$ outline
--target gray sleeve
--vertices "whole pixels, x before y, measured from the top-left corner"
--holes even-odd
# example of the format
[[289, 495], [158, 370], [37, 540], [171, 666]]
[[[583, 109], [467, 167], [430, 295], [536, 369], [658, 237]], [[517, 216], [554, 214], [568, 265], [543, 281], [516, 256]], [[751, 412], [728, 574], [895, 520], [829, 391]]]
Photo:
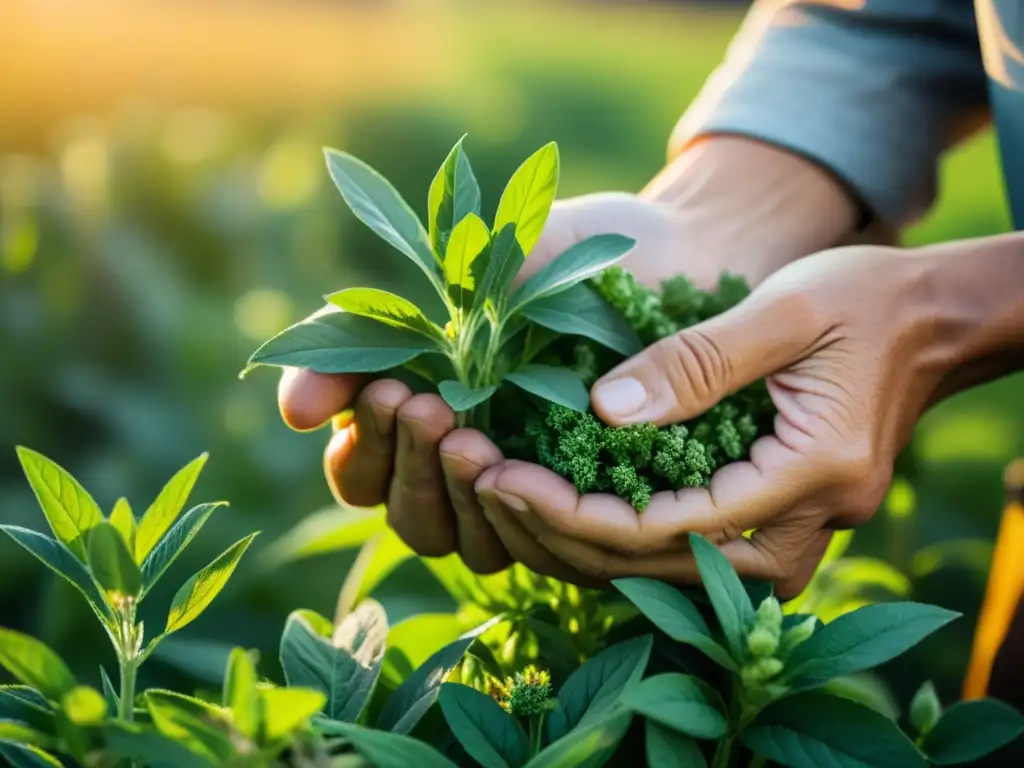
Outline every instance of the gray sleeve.
[[671, 143], [676, 149], [699, 135], [718, 133], [746, 135], [789, 149], [822, 164], [850, 187], [873, 213], [896, 228], [924, 214], [935, 199], [937, 159], [952, 140], [955, 125], [971, 112], [985, 108], [986, 85], [972, 0], [766, 0], [755, 4], [725, 58], [676, 127]]

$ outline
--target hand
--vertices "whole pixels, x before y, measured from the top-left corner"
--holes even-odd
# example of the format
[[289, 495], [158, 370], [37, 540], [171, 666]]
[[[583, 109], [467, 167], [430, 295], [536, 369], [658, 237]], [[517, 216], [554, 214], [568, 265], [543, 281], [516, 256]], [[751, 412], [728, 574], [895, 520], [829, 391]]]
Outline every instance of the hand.
[[688, 550], [687, 533], [698, 532], [719, 545], [741, 575], [775, 582], [783, 597], [798, 594], [813, 575], [834, 529], [859, 525], [872, 517], [889, 485], [893, 463], [922, 413], [948, 386], [950, 342], [959, 330], [936, 306], [926, 257], [892, 248], [852, 247], [825, 252], [794, 262], [767, 279], [737, 308], [656, 344], [604, 376], [591, 391], [594, 411], [612, 426], [651, 420], [660, 425], [683, 421], [705, 411], [727, 394], [765, 377], [777, 411], [774, 434], [754, 443], [749, 460], [727, 465], [714, 474], [709, 488], [657, 493], [643, 514], [613, 495], [580, 495], [568, 481], [539, 466], [508, 461], [487, 469], [476, 485], [487, 515], [507, 545], [523, 533], [546, 548], [550, 555], [598, 582], [625, 576], [644, 576], [685, 583], [697, 581], [696, 565]]

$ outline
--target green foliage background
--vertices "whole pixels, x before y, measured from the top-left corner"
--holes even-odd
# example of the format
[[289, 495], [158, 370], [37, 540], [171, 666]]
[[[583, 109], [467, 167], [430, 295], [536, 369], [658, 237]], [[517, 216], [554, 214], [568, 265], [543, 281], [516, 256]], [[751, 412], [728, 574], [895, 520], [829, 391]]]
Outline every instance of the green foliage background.
[[[492, 215], [503, 182], [525, 156], [546, 141], [558, 141], [564, 167], [560, 196], [606, 189], [636, 190], [660, 168], [669, 129], [720, 57], [740, 17], [686, 9], [655, 21], [636, 10], [635, 26], [589, 7], [558, 12], [559, 23], [539, 23], [537, 13], [473, 13], [452, 21], [455, 36], [474, 37], [453, 75], [411, 97], [281, 114], [128, 107], [105, 118], [68, 124], [52, 155], [30, 158], [0, 149], [0, 521], [39, 528], [44, 523], [15, 460], [14, 444], [28, 445], [61, 463], [89, 488], [107, 511], [122, 494], [141, 512], [173, 471], [206, 449], [212, 456], [191, 502], [229, 500], [175, 569], [179, 582], [249, 530], [265, 531], [223, 598], [147, 669], [144, 685], [215, 686], [232, 643], [262, 648], [270, 672], [284, 618], [292, 608], [309, 607], [328, 615], [353, 553], [329, 554], [273, 571], [259, 569], [258, 553], [291, 525], [331, 502], [320, 471], [324, 436], [289, 433], [275, 414], [275, 377], [266, 370], [241, 383], [236, 375], [257, 343], [318, 307], [324, 293], [361, 282], [340, 266], [340, 255], [364, 257], [361, 270], [385, 270], [397, 258], [346, 212], [322, 167], [321, 144], [344, 148], [378, 168], [411, 201], [423, 201], [433, 172], [463, 131], [483, 189], [485, 217]], [[899, 485], [886, 509], [854, 539], [850, 554], [885, 558], [910, 579], [913, 598], [965, 612], [964, 619], [885, 672], [905, 703], [920, 680], [932, 676], [945, 700], [957, 696], [1002, 503], [1001, 470], [1022, 449], [1024, 406], [1019, 377], [959, 396], [929, 413], [901, 464]], [[0, 542], [0, 623], [36, 634], [57, 649], [86, 681], [99, 684], [98, 660], [110, 664], [105, 638], [77, 596], [6, 540]], [[912, 243], [1004, 232], [1009, 226], [991, 138], [986, 136], [953, 154], [943, 166], [940, 202], [930, 217], [906, 235]], [[449, 610], [453, 603], [416, 562], [405, 564], [377, 593], [395, 622], [413, 613]], [[171, 598], [173, 579], [148, 604], [160, 613]]]

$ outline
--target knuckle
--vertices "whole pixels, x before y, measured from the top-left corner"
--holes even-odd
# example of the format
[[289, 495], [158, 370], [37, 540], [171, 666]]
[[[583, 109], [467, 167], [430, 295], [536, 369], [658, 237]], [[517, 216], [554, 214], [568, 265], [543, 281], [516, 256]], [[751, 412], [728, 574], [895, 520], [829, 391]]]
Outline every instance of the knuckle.
[[732, 371], [726, 355], [710, 335], [691, 327], [660, 341], [651, 348], [655, 362], [678, 399], [684, 399], [707, 406], [717, 400], [727, 389], [732, 377]]

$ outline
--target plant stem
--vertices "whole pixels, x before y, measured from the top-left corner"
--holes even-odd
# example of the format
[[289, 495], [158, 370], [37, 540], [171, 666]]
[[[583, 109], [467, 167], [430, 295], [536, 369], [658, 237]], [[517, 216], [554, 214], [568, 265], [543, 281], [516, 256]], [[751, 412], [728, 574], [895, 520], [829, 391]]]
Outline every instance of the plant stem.
[[541, 713], [542, 714], [529, 718], [529, 732], [530, 756], [534, 758], [541, 750], [542, 743], [543, 725], [545, 714]]
[[132, 722], [134, 715], [134, 705], [136, 681], [137, 661], [133, 659], [123, 659], [120, 666], [120, 689], [119, 718], [126, 722]]
[[731, 732], [725, 735], [718, 744], [713, 759], [712, 768], [729, 768], [731, 764], [732, 746], [735, 735]]

